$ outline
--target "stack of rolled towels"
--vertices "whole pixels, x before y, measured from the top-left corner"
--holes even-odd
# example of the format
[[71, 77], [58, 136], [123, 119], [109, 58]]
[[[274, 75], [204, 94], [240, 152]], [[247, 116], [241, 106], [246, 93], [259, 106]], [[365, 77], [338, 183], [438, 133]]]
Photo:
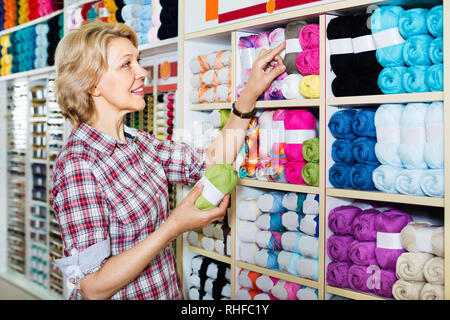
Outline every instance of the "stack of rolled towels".
[[[273, 30], [247, 36], [240, 36], [238, 43], [240, 68], [241, 72], [240, 76], [241, 80], [237, 87], [237, 96], [239, 96], [247, 82], [253, 63], [260, 54], [262, 49], [271, 49], [276, 47], [284, 41], [286, 41], [286, 49], [279, 53], [286, 67], [286, 71], [275, 79], [269, 87], [259, 98], [259, 100], [273, 100], [292, 99], [319, 98], [319, 24], [308, 24], [304, 21], [294, 21], [287, 24], [286, 27], [280, 27]], [[270, 71], [272, 67], [268, 67], [266, 71]]]
[[397, 261], [396, 268], [396, 272], [398, 279], [394, 284], [392, 292], [396, 300], [444, 300], [444, 230], [443, 226], [435, 226], [423, 221], [415, 221], [410, 223], [401, 230], [401, 240], [402, 246], [408, 251], [401, 254]]
[[386, 104], [380, 106], [375, 113], [375, 123], [377, 139], [375, 147], [375, 154], [381, 165], [373, 171], [373, 183], [378, 190], [390, 193], [399, 193], [413, 195], [425, 195], [435, 197], [444, 197], [444, 150], [443, 119], [443, 103], [439, 101], [430, 103]]
[[194, 57], [189, 63], [190, 69], [193, 74], [191, 82], [193, 89], [190, 96], [190, 100], [192, 104], [207, 103], [231, 102], [231, 50], [220, 50], [220, 51]]
[[245, 269], [241, 269], [238, 274], [237, 280], [239, 287], [236, 297], [236, 300], [318, 300], [318, 290], [292, 282], [283, 280], [253, 271], [250, 271]]
[[239, 201], [237, 209], [238, 224], [237, 229], [239, 241], [239, 257], [241, 261], [271, 269], [278, 270], [304, 278], [318, 281], [318, 250], [319, 196], [314, 194], [288, 193], [274, 191], [261, 194], [258, 198], [244, 198]]
[[231, 256], [231, 240], [230, 229], [227, 222], [227, 218], [222, 221], [220, 222], [215, 222], [201, 229], [197, 230], [192, 230], [187, 233], [187, 239], [189, 244], [196, 247], [205, 249], [210, 252], [215, 252], [221, 255]]
[[339, 206], [329, 211], [328, 217], [328, 227], [333, 234], [327, 239], [326, 247], [328, 256], [331, 261], [327, 266], [326, 279], [328, 285], [343, 288], [350, 288], [356, 291], [375, 294], [382, 297], [393, 298], [392, 287], [397, 280], [396, 271], [397, 261], [402, 254], [406, 252], [402, 245], [400, 238], [403, 228], [413, 221], [411, 215], [405, 211], [392, 208], [377, 207], [372, 204], [366, 203], [355, 202]]
[[230, 266], [226, 264], [204, 256], [196, 255], [191, 259], [191, 272], [187, 279], [189, 289], [188, 294], [189, 300], [230, 300], [231, 296], [231, 285], [230, 287], [231, 271]]
[[380, 164], [375, 154], [375, 146], [377, 142], [375, 125], [374, 121], [375, 113], [375, 109], [369, 108], [363, 109], [343, 109], [334, 113], [329, 120], [328, 127], [332, 135], [336, 139], [333, 143], [331, 153], [334, 163], [329, 170], [329, 180], [332, 185], [337, 188], [341, 188], [361, 190], [376, 190], [372, 180], [372, 173]]

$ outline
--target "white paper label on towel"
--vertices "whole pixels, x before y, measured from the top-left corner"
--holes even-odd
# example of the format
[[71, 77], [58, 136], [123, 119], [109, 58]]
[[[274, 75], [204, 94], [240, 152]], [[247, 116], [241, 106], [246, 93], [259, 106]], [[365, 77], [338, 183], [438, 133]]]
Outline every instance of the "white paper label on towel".
[[316, 137], [316, 131], [314, 130], [310, 130], [306, 129], [304, 130], [286, 130], [285, 133], [285, 137], [286, 143], [291, 144], [301, 144], [306, 140], [311, 139]]
[[390, 249], [395, 250], [399, 249], [403, 249], [401, 242], [401, 238], [400, 233], [391, 233], [377, 232], [377, 236], [376, 243], [377, 248]]
[[353, 50], [355, 54], [363, 52], [371, 51], [375, 51], [376, 49], [375, 44], [373, 40], [372, 35], [364, 35], [366, 36], [361, 36], [356, 38], [352, 38]]
[[291, 39], [287, 39], [286, 42], [286, 46], [285, 50], [286, 54], [291, 53], [299, 53], [303, 51], [298, 38], [295, 38]]
[[241, 67], [243, 70], [247, 69], [251, 69], [254, 61], [255, 61], [255, 54], [256, 56], [255, 48], [246, 48], [244, 49], [240, 49], [240, 55]]
[[433, 233], [436, 229], [432, 227], [422, 227], [416, 230], [416, 246], [419, 251], [424, 252], [433, 253], [433, 249], [431, 245], [431, 240]]
[[346, 54], [353, 53], [353, 46], [352, 39], [350, 38], [340, 38], [342, 39], [337, 39], [329, 40], [329, 45], [330, 53], [331, 55]]
[[405, 39], [403, 38], [399, 32], [398, 28], [390, 28], [392, 29], [388, 29], [371, 34], [377, 50], [378, 49], [381, 49], [387, 47], [404, 43]]
[[400, 131], [401, 135], [401, 143], [404, 144], [412, 144], [417, 145], [426, 143], [426, 132], [425, 127], [421, 126], [414, 127], [412, 126], [404, 126], [406, 127], [401, 127]]
[[206, 176], [203, 176], [200, 180], [200, 182], [202, 182], [204, 186], [202, 193], [203, 197], [215, 206], [219, 205], [224, 196], [224, 194], [213, 185]]
[[277, 143], [284, 143], [286, 139], [285, 138], [285, 134], [284, 121], [273, 121], [272, 123], [271, 138], [271, 142], [272, 144]]

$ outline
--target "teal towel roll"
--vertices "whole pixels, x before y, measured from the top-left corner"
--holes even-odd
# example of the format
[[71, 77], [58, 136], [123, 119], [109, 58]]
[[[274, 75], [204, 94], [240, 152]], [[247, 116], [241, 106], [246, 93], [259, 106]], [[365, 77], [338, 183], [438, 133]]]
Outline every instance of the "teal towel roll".
[[406, 65], [410, 66], [423, 65], [431, 65], [432, 63], [429, 56], [429, 51], [430, 45], [433, 39], [430, 35], [419, 35], [410, 37], [406, 42], [403, 48], [403, 57]]
[[432, 63], [435, 64], [443, 63], [443, 39], [444, 38], [440, 37], [439, 38], [435, 38], [430, 44], [429, 51], [429, 56]]
[[430, 66], [427, 71], [425, 77], [425, 84], [430, 91], [443, 91], [443, 64], [435, 64], [431, 66]]
[[444, 169], [430, 169], [425, 171], [421, 178], [420, 183], [421, 188], [424, 193], [429, 196], [438, 197], [444, 197]]
[[435, 38], [444, 36], [443, 35], [443, 7], [442, 5], [438, 5], [430, 9], [427, 15], [427, 28], [429, 33]]
[[427, 23], [427, 15], [429, 10], [424, 8], [414, 8], [405, 11], [400, 15], [399, 22], [399, 31], [403, 38], [407, 39], [413, 36], [417, 35], [428, 34]]
[[405, 70], [408, 68], [404, 66], [395, 67], [385, 68], [380, 72], [378, 79], [378, 85], [381, 91], [385, 94], [398, 94], [406, 92], [403, 86], [403, 77]]
[[396, 188], [399, 193], [411, 195], [425, 195], [421, 188], [420, 183], [422, 177], [426, 170], [416, 169], [406, 169], [401, 171], [398, 175], [396, 179]]
[[383, 192], [392, 193], [398, 193], [395, 185], [396, 179], [398, 175], [404, 169], [400, 167], [394, 167], [390, 165], [382, 165], [373, 170], [372, 177], [375, 188]]
[[421, 92], [428, 92], [429, 90], [425, 82], [426, 73], [429, 67], [427, 66], [413, 66], [407, 68], [404, 73], [402, 83], [404, 88], [406, 92], [410, 93]]

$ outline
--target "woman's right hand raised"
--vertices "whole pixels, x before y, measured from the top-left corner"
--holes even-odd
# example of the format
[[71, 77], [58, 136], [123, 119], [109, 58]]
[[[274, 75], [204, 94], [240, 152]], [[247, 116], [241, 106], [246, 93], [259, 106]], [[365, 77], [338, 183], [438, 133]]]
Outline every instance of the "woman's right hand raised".
[[205, 227], [213, 222], [222, 218], [226, 213], [229, 202], [230, 195], [228, 194], [223, 198], [218, 207], [208, 210], [201, 210], [194, 206], [196, 200], [202, 193], [203, 187], [203, 183], [197, 183], [189, 193], [172, 212], [166, 222], [167, 223], [171, 224], [171, 229], [174, 233], [174, 239], [185, 232]]

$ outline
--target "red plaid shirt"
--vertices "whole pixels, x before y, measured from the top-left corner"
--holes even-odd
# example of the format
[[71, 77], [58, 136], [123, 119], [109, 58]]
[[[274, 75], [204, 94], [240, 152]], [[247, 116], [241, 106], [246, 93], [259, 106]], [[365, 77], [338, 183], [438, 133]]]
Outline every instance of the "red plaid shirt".
[[[53, 174], [53, 187], [51, 191], [51, 202], [58, 220], [64, 244], [64, 254], [68, 257], [74, 248], [80, 252], [99, 242], [110, 239], [111, 256], [117, 255], [131, 248], [144, 239], [155, 230], [168, 218], [169, 212], [168, 183], [177, 184], [194, 184], [200, 179], [206, 169], [203, 152], [197, 152], [185, 143], [177, 144], [168, 140], [161, 141], [148, 133], [125, 127], [126, 143], [117, 140], [82, 122], [78, 129], [72, 132], [67, 143], [58, 156]], [[169, 245], [157, 255], [136, 279], [111, 297], [110, 299], [182, 299], [181, 285], [177, 270], [173, 248]], [[83, 299], [76, 288], [68, 299]], [[105, 259], [96, 267], [85, 274], [98, 270], [108, 260]]]

